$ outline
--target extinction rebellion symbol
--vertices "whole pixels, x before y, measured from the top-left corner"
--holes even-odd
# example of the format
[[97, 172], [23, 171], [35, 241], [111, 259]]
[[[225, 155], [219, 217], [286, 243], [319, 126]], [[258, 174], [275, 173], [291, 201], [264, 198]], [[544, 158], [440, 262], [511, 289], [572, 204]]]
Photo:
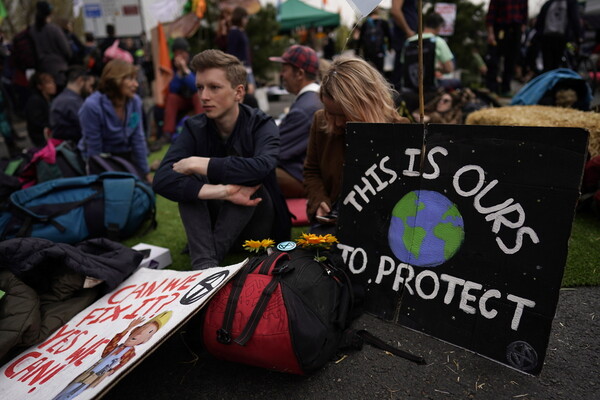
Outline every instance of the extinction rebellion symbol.
[[229, 271], [225, 270], [225, 271], [218, 272], [204, 279], [198, 283], [188, 291], [180, 301], [180, 304], [187, 305], [194, 303], [214, 291], [229, 275]]

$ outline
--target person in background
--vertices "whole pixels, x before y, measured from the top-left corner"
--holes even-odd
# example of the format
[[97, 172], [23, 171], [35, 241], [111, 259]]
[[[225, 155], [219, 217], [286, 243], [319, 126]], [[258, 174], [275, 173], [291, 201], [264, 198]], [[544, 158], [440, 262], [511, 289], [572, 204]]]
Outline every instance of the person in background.
[[50, 108], [50, 126], [53, 138], [70, 141], [76, 145], [81, 138], [81, 128], [78, 113], [85, 99], [92, 93], [93, 89], [94, 77], [88, 75], [85, 69], [81, 66], [71, 66], [67, 72], [67, 87], [54, 99]]
[[97, 77], [101, 75], [103, 64], [102, 56], [102, 52], [97, 43], [93, 33], [89, 32], [85, 32], [85, 41], [84, 45], [85, 49], [84, 64], [89, 73]]
[[[488, 51], [485, 58], [488, 69], [486, 77], [486, 85], [490, 91], [506, 96], [510, 96], [511, 88], [511, 82], [515, 72], [516, 61], [520, 51], [521, 35], [527, 25], [528, 17], [528, 0], [490, 0], [488, 10], [485, 21], [487, 30]], [[498, 76], [500, 71], [501, 59], [503, 59], [500, 87], [498, 83]]]
[[120, 47], [130, 53], [130, 54], [134, 61], [133, 63], [137, 65], [139, 65], [139, 63], [137, 59], [137, 47], [135, 41], [133, 37], [124, 37], [120, 42]]
[[12, 123], [12, 113], [9, 94], [5, 86], [4, 70], [9, 54], [3, 43], [3, 36], [0, 30], [0, 136], [4, 139], [10, 156], [16, 154], [18, 149], [15, 144], [14, 137], [14, 131]]
[[73, 32], [73, 21], [67, 18], [61, 17], [56, 19], [56, 24], [61, 27], [67, 39], [72, 54], [68, 62], [69, 65], [82, 65], [86, 50], [84, 45], [79, 39]]
[[384, 61], [386, 52], [392, 42], [391, 31], [387, 20], [380, 18], [377, 6], [366, 19], [362, 25], [360, 30], [360, 34], [358, 42], [364, 59], [372, 64], [380, 73], [384, 74]]
[[100, 51], [101, 55], [103, 55], [107, 48], [111, 46], [117, 38], [116, 35], [116, 29], [114, 25], [112, 24], [106, 24], [105, 28], [106, 32], [106, 37], [99, 43], [98, 47]]
[[406, 39], [416, 34], [418, 27], [418, 17], [417, 4], [416, 0], [392, 0], [392, 5], [390, 11], [393, 23], [393, 39], [392, 44], [395, 51], [394, 68], [392, 75], [392, 83], [396, 90], [400, 91], [402, 87], [402, 79], [403, 69], [401, 59], [402, 52]]
[[[438, 35], [444, 21], [442, 17], [436, 13], [430, 13], [424, 17], [424, 25], [422, 46], [423, 62], [423, 81], [424, 101], [427, 103], [437, 95], [437, 91], [441, 84], [440, 79], [443, 74], [452, 72], [454, 69], [454, 57], [448, 45], [443, 38], [439, 37]], [[401, 94], [407, 105], [409, 111], [413, 111], [418, 108], [418, 74], [419, 64], [418, 59], [419, 53], [418, 34], [408, 38], [404, 46], [401, 58], [404, 70], [403, 77], [403, 90]], [[454, 82], [453, 86], [459, 86], [459, 82]]]
[[92, 51], [98, 47], [96, 41], [94, 34], [91, 32], [85, 32], [84, 37], [84, 41], [85, 55], [89, 55]]
[[68, 68], [68, 63], [72, 55], [68, 40], [61, 28], [51, 22], [52, 18], [52, 7], [47, 1], [37, 1], [36, 6], [35, 23], [33, 27], [30, 31], [31, 36], [35, 44], [37, 55], [37, 72], [45, 72], [52, 75], [57, 86], [62, 89], [65, 85], [66, 79], [65, 73]]
[[217, 28], [215, 34], [215, 44], [220, 50], [225, 51], [227, 50], [227, 38], [231, 24], [232, 12], [231, 8], [225, 8], [221, 10], [218, 21]]
[[575, 46], [579, 46], [582, 41], [582, 30], [578, 4], [577, 0], [548, 0], [542, 7], [536, 21], [536, 30], [540, 43], [540, 48], [543, 60], [543, 71], [546, 72], [561, 67], [562, 61], [565, 51], [568, 42], [573, 42]]
[[279, 162], [276, 172], [278, 183], [284, 196], [288, 198], [304, 198], [303, 174], [302, 174], [311, 121], [315, 112], [323, 107], [319, 97], [319, 86], [316, 82], [319, 69], [319, 60], [315, 51], [309, 47], [298, 45], [294, 45], [287, 49], [281, 57], [269, 57], [271, 61], [282, 63], [281, 78], [284, 87], [288, 92], [297, 96], [290, 109], [279, 125], [279, 131], [281, 139]]
[[253, 94], [256, 86], [256, 82], [252, 71], [251, 62], [251, 52], [249, 39], [245, 31], [245, 28], [248, 22], [248, 13], [245, 8], [238, 6], [233, 10], [231, 18], [231, 25], [227, 37], [227, 42], [226, 53], [233, 55], [241, 61], [247, 70], [247, 94]]
[[181, 218], [187, 235], [192, 269], [201, 270], [217, 266], [231, 249], [245, 240], [260, 238], [271, 238], [277, 241], [289, 240], [291, 225], [289, 212], [277, 184], [275, 172], [280, 143], [278, 129], [272, 118], [261, 111], [242, 104], [246, 79], [246, 69], [237, 57], [210, 48], [192, 58], [191, 67], [196, 73], [196, 85], [205, 112], [187, 119], [181, 134], [171, 146], [156, 173], [153, 185], [155, 192], [178, 204]]
[[323, 48], [323, 52], [322, 59], [329, 60], [333, 59], [334, 55], [338, 54], [336, 47], [336, 40], [337, 36], [335, 31], [330, 28], [326, 29], [327, 34]]
[[79, 112], [79, 119], [82, 131], [82, 137], [78, 145], [85, 160], [91, 156], [106, 153], [119, 156], [129, 160], [135, 165], [141, 175], [151, 182], [147, 157], [146, 137], [143, 128], [142, 101], [136, 93], [138, 88], [137, 75], [137, 67], [122, 60], [115, 59], [107, 63], [103, 70], [98, 86], [98, 90], [86, 99]]
[[320, 97], [325, 109], [316, 112], [312, 123], [304, 168], [304, 184], [307, 196], [307, 214], [312, 224], [310, 231], [316, 234], [334, 233], [339, 203], [337, 198], [341, 195], [345, 145], [344, 141], [346, 122], [392, 123], [409, 121], [397, 114], [393, 98], [393, 90], [380, 73], [363, 59], [341, 55], [333, 61], [330, 68], [323, 77], [320, 90]]
[[195, 75], [191, 70], [189, 66], [190, 58], [190, 49], [187, 41], [184, 37], [179, 37], [174, 40], [171, 47], [173, 55], [172, 65], [174, 74], [169, 84], [168, 91], [165, 102], [163, 133], [165, 134], [167, 139], [172, 137], [176, 129], [178, 115], [192, 111], [195, 115], [204, 111], [198, 96], [195, 81]]
[[31, 142], [34, 147], [41, 148], [46, 145], [47, 130], [49, 127], [49, 117], [51, 100], [57, 94], [57, 86], [52, 75], [44, 72], [37, 72], [30, 78], [30, 85], [32, 90], [32, 94], [29, 98], [25, 106], [25, 114], [28, 134]]

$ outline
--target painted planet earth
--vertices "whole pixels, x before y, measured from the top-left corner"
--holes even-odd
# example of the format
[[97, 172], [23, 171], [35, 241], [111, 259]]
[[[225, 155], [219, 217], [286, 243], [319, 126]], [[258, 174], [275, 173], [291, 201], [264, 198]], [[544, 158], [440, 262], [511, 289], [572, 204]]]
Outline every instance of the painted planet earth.
[[421, 190], [410, 192], [400, 199], [393, 208], [388, 237], [389, 244], [394, 254], [400, 261], [414, 266], [425, 267], [435, 267], [447, 261], [454, 256], [461, 246], [464, 239], [464, 226], [463, 219], [456, 205], [440, 193], [432, 191]]

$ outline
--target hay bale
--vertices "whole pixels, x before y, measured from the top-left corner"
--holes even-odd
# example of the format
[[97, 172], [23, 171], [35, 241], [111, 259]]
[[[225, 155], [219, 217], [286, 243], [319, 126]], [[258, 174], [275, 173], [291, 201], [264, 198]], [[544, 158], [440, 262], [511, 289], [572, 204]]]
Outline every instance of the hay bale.
[[600, 113], [586, 112], [568, 108], [534, 105], [527, 106], [511, 106], [478, 110], [468, 115], [466, 122], [469, 125], [490, 125], [513, 126], [560, 127], [574, 127], [586, 129], [589, 133], [589, 142], [588, 149], [591, 156], [600, 155]]

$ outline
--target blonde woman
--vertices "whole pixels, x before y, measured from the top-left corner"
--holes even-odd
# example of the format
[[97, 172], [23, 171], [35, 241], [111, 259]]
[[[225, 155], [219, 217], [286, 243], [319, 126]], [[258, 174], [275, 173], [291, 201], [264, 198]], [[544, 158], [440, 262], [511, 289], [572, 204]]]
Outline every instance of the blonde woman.
[[323, 75], [320, 91], [320, 97], [325, 109], [316, 112], [312, 123], [304, 169], [304, 183], [308, 199], [307, 214], [312, 223], [311, 232], [319, 234], [334, 232], [337, 212], [337, 200], [341, 192], [344, 155], [344, 138], [346, 122], [395, 123], [409, 121], [397, 114], [393, 99], [393, 90], [377, 70], [360, 58], [341, 56], [333, 61], [328, 71]]
[[119, 156], [132, 162], [138, 170], [140, 176], [144, 176], [150, 181], [145, 134], [143, 128], [142, 101], [136, 93], [139, 85], [137, 81], [137, 67], [125, 61], [115, 59], [105, 65], [98, 86], [98, 90], [87, 98], [79, 112], [80, 123], [82, 130], [82, 137], [78, 145], [83, 155], [87, 159], [92, 156], [106, 153]]

